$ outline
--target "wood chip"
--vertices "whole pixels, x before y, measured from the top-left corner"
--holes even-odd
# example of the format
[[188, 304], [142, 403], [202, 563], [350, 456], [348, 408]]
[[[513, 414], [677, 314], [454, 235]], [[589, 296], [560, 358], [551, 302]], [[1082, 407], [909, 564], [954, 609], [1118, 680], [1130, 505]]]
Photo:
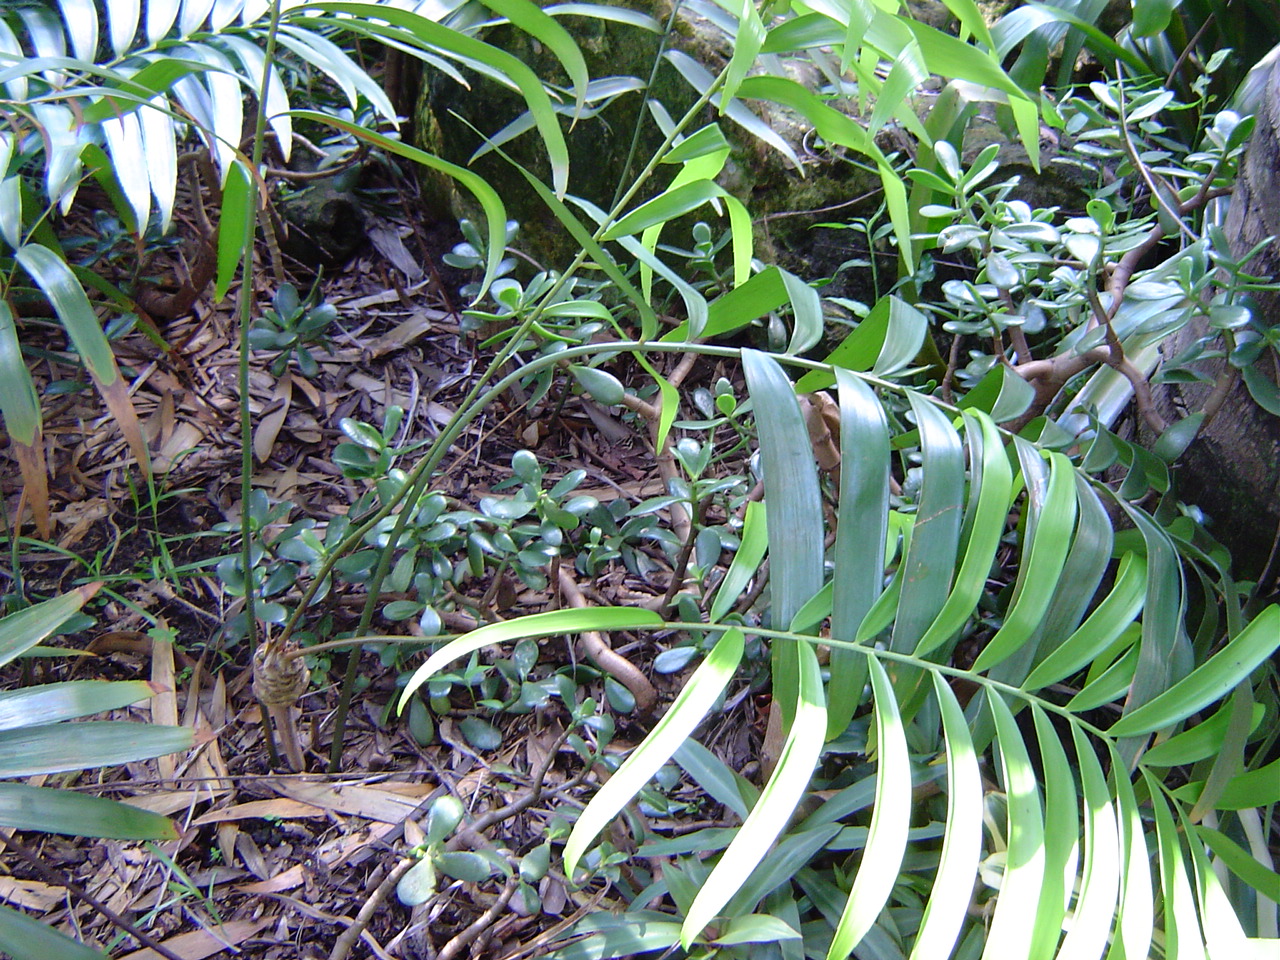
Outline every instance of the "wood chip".
[[254, 455], [259, 463], [265, 463], [270, 460], [277, 438], [289, 415], [292, 399], [292, 377], [286, 376], [276, 382], [266, 413], [262, 416], [254, 433], [253, 443]]
[[21, 880], [10, 877], [0, 877], [0, 898], [11, 904], [42, 913], [47, 913], [63, 902], [66, 892], [64, 888], [32, 880]]
[[[176, 936], [162, 942], [170, 951], [186, 960], [202, 960], [239, 945], [273, 922], [274, 918], [269, 916], [251, 920], [232, 921], [218, 926]], [[161, 955], [148, 948], [125, 955], [118, 960], [162, 960]]]
[[[177, 726], [179, 722], [176, 691], [173, 643], [153, 637], [151, 641], [151, 681], [161, 690], [149, 701], [153, 723], [168, 726]], [[157, 766], [162, 779], [171, 780], [175, 774], [178, 758], [170, 753], [157, 758]], [[157, 627], [165, 628], [162, 617], [157, 620]]]
[[331, 786], [321, 783], [313, 783], [282, 779], [265, 781], [267, 785], [281, 795], [339, 813], [390, 824], [399, 824], [415, 810], [419, 804], [417, 800], [396, 795], [388, 791], [351, 785]]
[[322, 818], [328, 815], [323, 807], [285, 797], [266, 800], [252, 801], [208, 812], [192, 821], [192, 826], [201, 826], [215, 823], [272, 817], [283, 819]]

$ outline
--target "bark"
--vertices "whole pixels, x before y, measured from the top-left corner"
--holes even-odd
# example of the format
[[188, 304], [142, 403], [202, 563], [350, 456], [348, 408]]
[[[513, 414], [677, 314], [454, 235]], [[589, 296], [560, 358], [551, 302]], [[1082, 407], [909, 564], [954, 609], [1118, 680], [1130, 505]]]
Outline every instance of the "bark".
[[[1280, 588], [1278, 561], [1268, 564], [1280, 525], [1280, 419], [1254, 402], [1243, 382], [1237, 382], [1217, 415], [1181, 458], [1178, 471], [1180, 499], [1199, 504], [1211, 518], [1210, 532], [1232, 550], [1237, 577], [1252, 579], [1267, 574], [1262, 593]], [[1242, 163], [1225, 228], [1237, 257], [1269, 237], [1273, 240], [1246, 266], [1251, 274], [1266, 277], [1280, 276], [1280, 193], [1280, 58], [1276, 59], [1267, 78], [1266, 95], [1259, 100], [1256, 127]], [[1211, 383], [1172, 384], [1164, 391], [1162, 412], [1171, 421], [1187, 412], [1199, 411], [1214, 388]], [[1197, 319], [1162, 347], [1167, 360], [1210, 332], [1204, 319]], [[1280, 292], [1255, 293], [1258, 319], [1267, 326], [1280, 324]], [[1259, 371], [1274, 383], [1276, 379], [1275, 353], [1268, 349], [1259, 360]], [[1224, 371], [1223, 359], [1197, 363], [1198, 371], [1215, 379]]]

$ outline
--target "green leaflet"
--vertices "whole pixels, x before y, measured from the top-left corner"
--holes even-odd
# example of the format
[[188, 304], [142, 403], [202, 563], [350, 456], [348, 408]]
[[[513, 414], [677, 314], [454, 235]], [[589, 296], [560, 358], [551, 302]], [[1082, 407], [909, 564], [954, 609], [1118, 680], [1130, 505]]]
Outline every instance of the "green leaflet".
[[12, 440], [32, 447], [41, 429], [42, 420], [38, 400], [27, 368], [23, 360], [12, 313], [7, 303], [0, 300], [0, 413], [3, 417], [6, 430]]
[[[702, 338], [711, 339], [738, 330], [787, 302], [788, 290], [778, 267], [770, 266], [740, 286], [717, 298], [708, 305], [706, 325], [701, 332]], [[685, 321], [659, 338], [661, 342], [683, 342], [690, 339], [690, 325]]]
[[235, 276], [236, 271], [244, 255], [244, 245], [248, 232], [248, 221], [256, 213], [256, 191], [248, 171], [239, 163], [235, 163], [227, 175], [223, 190], [223, 200], [217, 243], [217, 267], [214, 297], [218, 302], [226, 295]]
[[153, 696], [157, 690], [147, 681], [70, 681], [41, 685], [0, 693], [0, 730], [58, 722], [121, 708]]
[[1280, 902], [1280, 873], [1268, 869], [1249, 853], [1220, 831], [1200, 825], [1197, 829], [1197, 835], [1208, 844], [1212, 851], [1228, 865], [1232, 872], [1269, 899]]
[[733, 53], [725, 72], [725, 77], [722, 90], [721, 113], [725, 111], [726, 105], [732, 101], [749, 70], [756, 65], [757, 58], [766, 36], [766, 30], [753, 0], [739, 0], [736, 29], [733, 45]]
[[1273, 605], [1262, 612], [1234, 639], [1199, 668], [1153, 699], [1122, 717], [1108, 732], [1114, 736], [1126, 737], [1144, 734], [1171, 725], [1224, 696], [1237, 684], [1245, 680], [1255, 667], [1280, 646], [1280, 606]]
[[194, 732], [191, 728], [144, 725], [122, 721], [88, 721], [69, 726], [55, 723], [0, 732], [0, 777], [15, 778], [120, 764], [188, 750], [194, 745]]
[[28, 244], [15, 251], [16, 259], [48, 297], [63, 324], [89, 372], [100, 385], [107, 386], [119, 381], [119, 374], [112, 351], [100, 323], [79, 283], [68, 265], [51, 250], [38, 244]]
[[713, 623], [722, 619], [738, 601], [750, 581], [756, 574], [767, 549], [768, 543], [766, 512], [763, 504], [754, 501], [747, 504], [739, 546], [729, 568], [717, 589], [710, 611], [709, 618]]
[[[822, 587], [824, 550], [821, 496], [812, 448], [791, 382], [775, 359], [753, 350], [743, 350], [743, 366], [756, 417], [765, 490], [764, 500], [768, 517], [772, 610], [777, 623], [790, 623], [805, 602]], [[796, 644], [783, 641], [772, 644], [775, 697], [783, 711], [784, 728], [790, 723], [796, 696], [797, 668]]]
[[1078, 811], [1076, 799], [1076, 785], [1066, 753], [1058, 734], [1045, 712], [1038, 704], [1032, 704], [1031, 709], [1044, 774], [1045, 824], [1044, 840], [1045, 854], [1044, 880], [1037, 911], [1030, 956], [1048, 956], [1056, 949], [1062, 929], [1066, 900], [1076, 876], [1078, 857]]
[[[825, 364], [858, 372], [873, 370], [878, 376], [890, 377], [910, 364], [919, 353], [928, 328], [927, 318], [912, 306], [896, 296], [887, 296], [878, 301], [866, 318], [823, 360]], [[827, 388], [835, 382], [834, 372], [818, 369], [806, 373], [796, 384], [797, 393], [806, 393]]]
[[482, 298], [495, 277], [504, 252], [506, 233], [506, 212], [499, 196], [484, 179], [471, 171], [396, 140], [374, 132], [356, 124], [313, 111], [300, 110], [293, 113], [297, 117], [336, 126], [387, 151], [414, 161], [445, 174], [456, 180], [474, 195], [484, 210], [488, 231], [485, 274], [476, 300]]
[[732, 629], [723, 634], [711, 652], [690, 678], [676, 700], [642, 743], [632, 752], [591, 801], [576, 823], [564, 850], [565, 874], [572, 878], [579, 859], [589, 843], [647, 783], [683, 742], [691, 736], [734, 675], [743, 653], [744, 638], [740, 631]]
[[589, 77], [588, 70], [584, 57], [570, 33], [545, 11], [527, 0], [483, 0], [484, 4], [542, 43], [556, 55], [571, 81], [576, 101], [575, 112], [575, 121], [584, 104]]
[[1034, 669], [1023, 684], [1024, 689], [1031, 690], [1042, 688], [1067, 676], [1091, 662], [1112, 644], [1141, 611], [1146, 597], [1146, 559], [1128, 551], [1122, 559], [1113, 589], [1084, 623]]
[[682, 216], [715, 199], [726, 195], [722, 187], [710, 180], [698, 180], [666, 190], [653, 199], [644, 203], [612, 224], [601, 236], [601, 240], [613, 240], [638, 233]]
[[43, 923], [7, 906], [0, 905], [0, 951], [14, 960], [106, 960], [106, 954], [69, 938]]
[[451, 641], [435, 652], [411, 676], [399, 700], [397, 709], [402, 711], [419, 687], [445, 666], [486, 646], [520, 639], [581, 631], [602, 631], [660, 626], [664, 621], [657, 613], [641, 608], [615, 607], [598, 607], [555, 610], [483, 626]]
[[1154, 918], [1154, 905], [1149, 857], [1146, 841], [1144, 820], [1119, 752], [1113, 744], [1108, 744], [1110, 762], [1116, 800], [1117, 820], [1119, 830], [1122, 868], [1120, 888], [1119, 934], [1114, 940], [1114, 948], [1123, 951], [1117, 957], [1146, 957], [1151, 943]]
[[[315, 9], [328, 12], [347, 13], [366, 20], [366, 29], [374, 30], [368, 21], [385, 21], [403, 30], [430, 49], [460, 58], [474, 60], [509, 78], [520, 91], [533, 115], [549, 156], [555, 193], [562, 198], [567, 191], [569, 162], [567, 145], [550, 99], [539, 79], [527, 65], [507, 52], [409, 11], [382, 4], [335, 2], [321, 2], [311, 5]], [[389, 39], [398, 39], [392, 32]]]
[[1165, 906], [1164, 925], [1166, 956], [1205, 958], [1204, 944], [1196, 909], [1195, 898], [1187, 875], [1181, 840], [1164, 796], [1154, 779], [1145, 770], [1143, 775], [1150, 793], [1150, 802], [1155, 814], [1157, 849], [1162, 890]]
[[863, 857], [827, 955], [827, 960], [843, 960], [861, 942], [884, 908], [895, 885], [906, 848], [912, 806], [902, 800], [911, 794], [911, 773], [906, 741], [893, 687], [884, 669], [873, 656], [868, 662], [873, 689], [879, 761], [876, 784], [876, 801]]
[[97, 589], [97, 585], [78, 589], [0, 618], [0, 665], [7, 663], [47, 638], [81, 608]]
[[782, 831], [807, 787], [822, 746], [826, 725], [825, 706], [820, 669], [812, 646], [803, 643], [797, 647], [798, 665], [797, 702], [794, 709], [794, 718], [777, 766], [748, 817], [702, 887], [689, 910], [681, 930], [681, 942], [686, 951], [699, 934], [717, 915], [763, 858], [767, 850]]
[[[1224, 705], [1211, 717], [1196, 724], [1187, 730], [1155, 745], [1143, 754], [1142, 761], [1146, 766], [1171, 766], [1189, 764], [1211, 757], [1220, 751], [1231, 717], [1231, 705]], [[1248, 731], [1253, 732], [1261, 722], [1265, 713], [1265, 707], [1259, 703], [1253, 703]]]
[[1093, 747], [1077, 725], [1071, 727], [1085, 806], [1084, 837], [1084, 861], [1079, 892], [1067, 935], [1058, 954], [1059, 960], [1083, 960], [1100, 956], [1105, 948], [1117, 904], [1121, 872], [1120, 845], [1116, 816], [1102, 768]]
[[902, 564], [903, 581], [890, 647], [897, 653], [914, 649], [943, 608], [950, 591], [958, 551], [964, 489], [964, 455], [960, 438], [947, 417], [932, 403], [912, 392], [910, 402], [920, 431], [923, 479], [911, 541]]
[[947, 641], [958, 631], [973, 612], [984, 589], [1004, 528], [1004, 518], [1007, 514], [1012, 496], [1013, 473], [995, 424], [987, 415], [977, 412], [966, 416], [966, 429], [980, 429], [982, 437], [982, 462], [972, 469], [980, 474], [980, 487], [971, 535], [949, 596], [935, 619], [916, 646], [914, 655], [923, 656]]
[[988, 694], [987, 701], [995, 722], [999, 754], [1003, 766], [1008, 808], [1008, 846], [1003, 879], [983, 954], [984, 960], [1030, 956], [1029, 950], [1035, 933], [1040, 897], [1046, 871], [1044, 823], [1036, 774], [1012, 714], [1000, 696]]
[[974, 671], [984, 671], [1003, 660], [1028, 641], [1052, 600], [1062, 568], [1065, 563], [1076, 518], [1076, 493], [1073, 466], [1065, 456], [1056, 452], [1049, 455], [1051, 466], [1047, 492], [1028, 545], [1024, 545], [1024, 559], [1019, 569], [1017, 586], [1003, 625], [982, 651], [974, 665]]
[[972, 879], [977, 873], [981, 855], [983, 790], [977, 757], [964, 715], [947, 681], [939, 673], [933, 673], [933, 686], [940, 707], [946, 744], [948, 806], [944, 841], [939, 865], [910, 960], [929, 960], [950, 955], [957, 941], [967, 913]]
[[163, 816], [122, 803], [60, 789], [42, 788], [12, 783], [0, 783], [0, 825], [25, 830], [31, 830], [75, 836], [132, 840], [177, 840], [179, 833], [173, 823]]
[[[869, 609], [883, 590], [884, 567], [883, 558], [888, 525], [890, 456], [887, 422], [883, 408], [869, 386], [846, 371], [837, 369], [835, 374], [839, 389], [841, 425], [841, 473], [839, 521], [833, 555], [834, 566], [830, 633], [838, 639], [853, 640]], [[854, 651], [834, 647], [830, 661], [828, 739], [843, 733], [861, 700], [867, 672], [865, 656]]]

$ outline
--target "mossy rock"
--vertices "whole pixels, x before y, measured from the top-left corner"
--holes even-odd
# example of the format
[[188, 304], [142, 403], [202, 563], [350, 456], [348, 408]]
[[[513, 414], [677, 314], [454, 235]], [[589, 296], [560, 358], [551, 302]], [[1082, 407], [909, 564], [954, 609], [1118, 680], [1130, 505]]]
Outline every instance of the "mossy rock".
[[[429, 67], [414, 134], [415, 143], [438, 156], [476, 171], [499, 192], [510, 218], [520, 222], [518, 247], [547, 268], [565, 268], [579, 247], [512, 166], [494, 151], [472, 160], [483, 141], [477, 129], [491, 136], [526, 110], [520, 95], [483, 77], [468, 74], [469, 90]], [[734, 148], [719, 184], [745, 202], [754, 216], [828, 207], [873, 188], [875, 177], [847, 163], [806, 153], [803, 142], [808, 128], [772, 103], [761, 115], [805, 157], [806, 170], [797, 170], [782, 156], [709, 106], [687, 131], [717, 121]], [[664, 140], [637, 90], [620, 95], [595, 115], [577, 120], [562, 116], [570, 158], [569, 193], [607, 209], [613, 205], [620, 181], [629, 184]], [[580, 45], [592, 79], [610, 76], [654, 77], [650, 95], [677, 119], [697, 100], [696, 92], [661, 54], [660, 36], [632, 26], [586, 17], [566, 16], [557, 18]], [[686, 53], [715, 73], [731, 55], [726, 36], [709, 23], [681, 9], [666, 45]], [[546, 81], [568, 87], [568, 79], [554, 56], [528, 35], [507, 25], [488, 29], [483, 39], [519, 57]], [[805, 247], [803, 221], [757, 229], [757, 256], [792, 267], [804, 261], [793, 254]], [[473, 198], [445, 177], [428, 176], [428, 198], [438, 213], [477, 219], [480, 212]], [[538, 134], [532, 131], [502, 145], [502, 152], [549, 184], [550, 168]], [[705, 210], [667, 227], [662, 240], [687, 247], [691, 225], [702, 218], [727, 231], [727, 219], [716, 225], [713, 211]], [[610, 1], [612, 5], [630, 6], [666, 24], [671, 9], [667, 0], [651, 3]], [[678, 168], [661, 166], [635, 204], [654, 195], [668, 184]], [[637, 147], [629, 161], [633, 137]]]

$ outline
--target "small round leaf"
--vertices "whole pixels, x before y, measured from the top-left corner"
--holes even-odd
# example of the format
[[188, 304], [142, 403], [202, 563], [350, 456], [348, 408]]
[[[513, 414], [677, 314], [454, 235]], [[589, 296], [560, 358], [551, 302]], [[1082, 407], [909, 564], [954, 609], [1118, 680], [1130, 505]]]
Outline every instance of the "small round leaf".
[[570, 370], [585, 392], [598, 402], [609, 407], [623, 403], [625, 396], [625, 390], [621, 382], [611, 374], [596, 368], [578, 365], [571, 365]]

